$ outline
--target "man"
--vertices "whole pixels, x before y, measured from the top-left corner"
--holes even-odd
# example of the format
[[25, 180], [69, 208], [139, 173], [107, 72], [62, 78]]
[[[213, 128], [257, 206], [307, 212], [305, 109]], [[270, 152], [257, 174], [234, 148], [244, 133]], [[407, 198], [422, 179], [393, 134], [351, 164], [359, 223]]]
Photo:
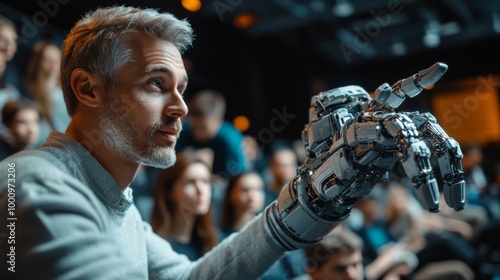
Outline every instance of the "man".
[[335, 231], [326, 236], [322, 241], [306, 250], [307, 262], [307, 272], [309, 277], [302, 277], [302, 279], [323, 280], [331, 279], [342, 280], [364, 280], [364, 275], [363, 258], [361, 250], [362, 246], [361, 240], [353, 233], [347, 230]]
[[0, 198], [1, 220], [10, 224], [1, 231], [1, 278], [34, 279], [217, 279], [225, 278], [236, 279], [238, 274], [255, 279], [283, 254], [284, 250], [276, 245], [264, 229], [265, 220], [263, 216], [257, 219], [238, 235], [233, 237], [198, 262], [192, 263], [185, 257], [174, 253], [169, 244], [154, 234], [142, 221], [133, 203], [129, 186], [141, 164], [162, 168], [170, 167], [175, 161], [174, 146], [181, 129], [180, 118], [188, 114], [182, 95], [188, 83], [181, 54], [192, 42], [192, 30], [188, 23], [150, 9], [143, 10], [127, 7], [114, 7], [90, 12], [76, 24], [64, 42], [62, 57], [62, 85], [68, 110], [73, 119], [65, 133], [53, 132], [39, 150], [20, 153], [1, 162], [2, 168]]
[[36, 106], [32, 103], [28, 101], [18, 100], [10, 100], [4, 107], [2, 111], [2, 121], [8, 131], [0, 134], [0, 160], [1, 160], [15, 153], [30, 147], [38, 140], [39, 132], [39, 124], [40, 114]]
[[213, 152], [213, 158], [212, 169], [213, 173], [227, 179], [232, 175], [246, 170], [246, 164], [243, 152], [243, 135], [230, 123], [224, 119], [226, 108], [225, 100], [220, 92], [209, 90], [204, 90], [196, 93], [190, 101], [189, 114], [188, 113], [185, 129], [181, 134], [178, 141], [177, 150], [181, 151], [186, 148], [202, 149], [207, 148]]
[[297, 159], [296, 155], [292, 149], [287, 147], [281, 147], [274, 150], [271, 156], [269, 167], [270, 177], [265, 190], [266, 197], [265, 202], [266, 206], [272, 203], [278, 196], [283, 186], [292, 179], [293, 179], [296, 174], [298, 165], [297, 164]]

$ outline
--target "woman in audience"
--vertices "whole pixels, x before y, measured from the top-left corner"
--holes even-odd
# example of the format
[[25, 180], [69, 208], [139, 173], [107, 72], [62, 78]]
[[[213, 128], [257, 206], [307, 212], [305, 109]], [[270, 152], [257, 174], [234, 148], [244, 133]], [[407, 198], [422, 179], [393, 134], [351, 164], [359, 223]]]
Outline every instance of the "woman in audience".
[[[232, 233], [239, 230], [243, 227], [261, 211], [265, 204], [264, 181], [257, 171], [246, 171], [232, 176], [229, 181], [222, 207], [221, 229], [224, 238], [228, 236]], [[291, 279], [305, 273], [305, 266], [304, 264], [305, 254], [303, 250], [296, 250], [287, 253], [280, 259], [272, 265], [268, 271], [259, 279], [262, 280], [287, 279]]]
[[211, 171], [204, 161], [191, 152], [177, 153], [177, 160], [174, 166], [158, 172], [154, 192], [154, 203], [151, 221], [152, 228], [156, 233], [169, 241], [175, 251], [185, 255], [191, 260], [196, 260], [216, 245], [218, 241], [215, 226], [212, 219], [211, 206]]
[[36, 102], [40, 109], [43, 120], [41, 123], [41, 133], [39, 142], [43, 142], [46, 138], [51, 130], [56, 130], [61, 132], [65, 131], [70, 121], [70, 118], [67, 112], [60, 83], [60, 74], [61, 52], [57, 45], [49, 41], [40, 41], [34, 46], [32, 54], [28, 62], [24, 80], [24, 84], [29, 95]]
[[224, 238], [236, 231], [238, 231], [261, 211], [264, 205], [264, 183], [262, 178], [257, 172], [251, 171], [246, 171], [248, 172], [239, 173], [231, 177], [228, 184], [225, 197], [223, 201], [222, 209], [221, 230]]

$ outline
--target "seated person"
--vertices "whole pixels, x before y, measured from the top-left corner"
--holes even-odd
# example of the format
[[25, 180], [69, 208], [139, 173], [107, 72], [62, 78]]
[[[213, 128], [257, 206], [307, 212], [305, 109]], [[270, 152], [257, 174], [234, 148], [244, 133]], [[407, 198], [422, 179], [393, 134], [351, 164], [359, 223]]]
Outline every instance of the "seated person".
[[39, 132], [39, 122], [40, 114], [35, 105], [31, 102], [19, 100], [12, 100], [7, 102], [2, 111], [2, 119], [3, 125], [8, 129], [0, 134], [0, 161], [11, 155], [27, 148], [30, 148], [37, 141]]
[[168, 241], [176, 252], [186, 255], [191, 260], [197, 260], [218, 243], [217, 235], [211, 212], [211, 171], [204, 161], [197, 157], [195, 153], [190, 152], [178, 153], [176, 164], [172, 167], [158, 172], [154, 192], [154, 203], [151, 221], [153, 231]]
[[328, 279], [345, 280], [378, 279], [384, 277], [384, 279], [399, 279], [409, 274], [410, 270], [408, 264], [404, 261], [398, 261], [398, 257], [404, 252], [395, 248], [388, 250], [371, 264], [365, 267], [363, 264], [362, 245], [362, 240], [351, 230], [339, 227], [326, 236], [323, 240], [309, 248], [306, 249], [307, 261], [307, 274], [296, 279], [301, 279], [324, 280]]
[[[3, 81], [3, 76], [6, 68], [7, 58], [6, 54], [5, 53], [0, 51], [0, 112], [2, 109], [9, 100], [18, 100], [21, 96], [17, 88], [16, 88], [12, 85]], [[5, 130], [5, 127], [0, 127], [0, 130]], [[2, 28], [0, 24], [0, 34]], [[1, 33], [0, 35], [0, 41], [1, 39]]]

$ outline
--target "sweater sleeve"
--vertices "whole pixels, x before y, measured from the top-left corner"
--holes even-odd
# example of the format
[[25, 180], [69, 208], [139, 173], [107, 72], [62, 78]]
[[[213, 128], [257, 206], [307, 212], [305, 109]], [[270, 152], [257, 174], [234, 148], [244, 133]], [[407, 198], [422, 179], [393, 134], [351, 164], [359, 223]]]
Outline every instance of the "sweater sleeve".
[[257, 279], [277, 260], [283, 255], [284, 251], [277, 247], [264, 230], [265, 216], [259, 215], [240, 231], [231, 235], [197, 261], [190, 264], [185, 256], [173, 256], [174, 253], [161, 242], [161, 238], [152, 234], [148, 239], [148, 253], [150, 257], [149, 264], [150, 279]]
[[[103, 230], [106, 226], [106, 222], [97, 210], [102, 210], [90, 190], [78, 185], [77, 180], [50, 166], [49, 161], [28, 159], [24, 161], [16, 161], [15, 176], [7, 176], [8, 165], [6, 161], [1, 162], [0, 185], [0, 220], [11, 224], [10, 229], [3, 226], [0, 233], [11, 240], [0, 239], [1, 253], [0, 260], [1, 264], [0, 279], [144, 279], [148, 278], [139, 269], [120, 256], [117, 246]], [[3, 252], [11, 252], [10, 256]], [[10, 204], [15, 200], [15, 206]], [[43, 173], [39, 172], [40, 169], [44, 169]], [[37, 168], [38, 172], [32, 172]]]

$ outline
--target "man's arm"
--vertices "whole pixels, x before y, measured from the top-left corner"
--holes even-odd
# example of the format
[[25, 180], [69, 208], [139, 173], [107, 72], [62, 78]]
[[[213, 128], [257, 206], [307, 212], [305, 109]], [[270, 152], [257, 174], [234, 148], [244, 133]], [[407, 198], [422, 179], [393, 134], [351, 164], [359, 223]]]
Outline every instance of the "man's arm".
[[160, 237], [151, 233], [147, 239], [148, 244], [149, 268], [150, 279], [170, 279], [174, 276], [178, 279], [256, 279], [262, 275], [271, 265], [283, 255], [284, 251], [277, 246], [267, 234], [264, 228], [265, 216], [260, 215], [255, 218], [240, 231], [231, 235], [196, 262], [192, 263], [192, 267], [178, 264], [183, 262], [182, 258], [165, 255], [165, 247]]

